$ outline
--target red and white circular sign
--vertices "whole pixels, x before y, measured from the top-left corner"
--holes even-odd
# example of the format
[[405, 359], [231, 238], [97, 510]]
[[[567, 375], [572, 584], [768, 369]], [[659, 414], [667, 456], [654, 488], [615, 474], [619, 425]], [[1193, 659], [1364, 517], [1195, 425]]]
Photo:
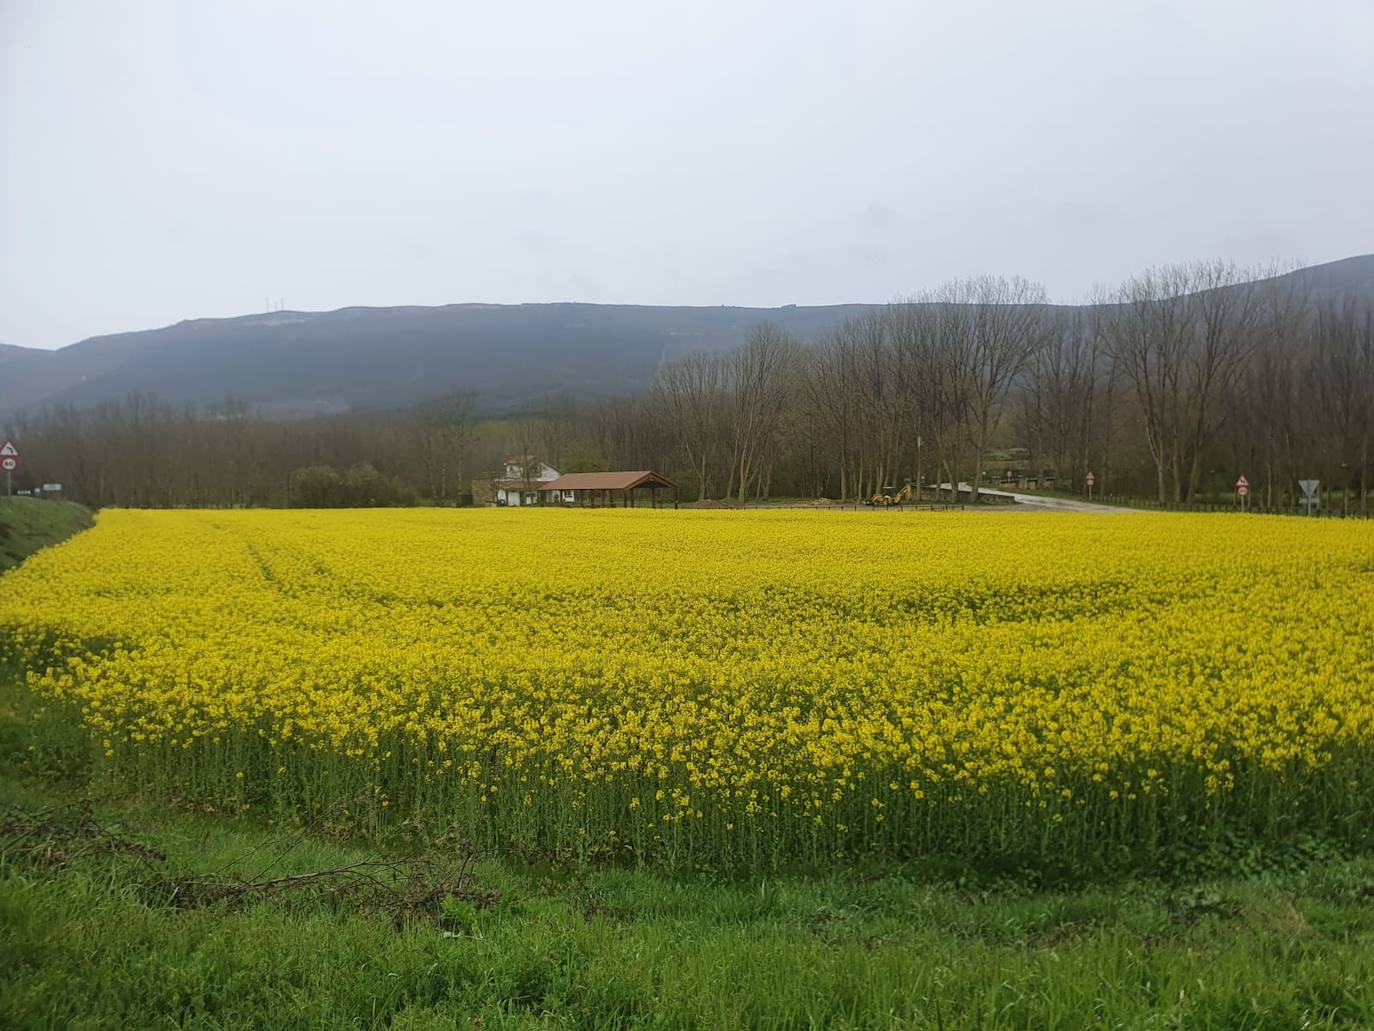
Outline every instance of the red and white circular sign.
[[1086, 475], [1086, 483], [1089, 488], [1095, 485], [1095, 476], [1090, 470]]
[[0, 470], [8, 472], [13, 472], [17, 470], [19, 465], [18, 458], [7, 456], [0, 459]]

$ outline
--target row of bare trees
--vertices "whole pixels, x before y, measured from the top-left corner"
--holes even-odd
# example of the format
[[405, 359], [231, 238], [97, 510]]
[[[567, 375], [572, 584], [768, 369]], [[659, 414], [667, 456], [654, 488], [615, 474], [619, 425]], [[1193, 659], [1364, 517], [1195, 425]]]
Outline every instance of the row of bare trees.
[[785, 442], [790, 405], [795, 403], [804, 367], [804, 351], [797, 341], [775, 327], [765, 324], [754, 329], [741, 347], [725, 353], [697, 353], [662, 367], [650, 391], [655, 411], [670, 427], [701, 498], [712, 496], [714, 487], [720, 487], [720, 496], [743, 500], [753, 492], [767, 496], [778, 455]]
[[1146, 272], [1125, 284], [1103, 322], [1114, 359], [1120, 363], [1135, 390], [1146, 442], [1155, 467], [1158, 498], [1185, 501], [1197, 494], [1207, 449], [1227, 419], [1227, 404], [1248, 364], [1258, 356], [1299, 350], [1306, 325], [1306, 299], [1295, 287], [1296, 280], [1287, 277], [1259, 276], [1223, 262], [1168, 267]]
[[815, 478], [815, 493], [824, 493], [835, 474], [840, 498], [867, 496], [900, 477], [923, 479], [922, 448], [931, 456], [930, 468], [952, 484], [962, 476], [977, 483], [992, 439], [1001, 426], [1008, 396], [1051, 335], [1053, 326], [1042, 288], [1023, 280], [986, 277], [953, 283], [930, 295], [895, 303], [847, 322], [807, 348], [770, 325], [760, 326], [734, 352], [693, 354], [661, 368], [651, 391], [656, 411], [670, 426], [699, 494], [746, 498], [752, 493], [769, 494], [775, 471], [801, 448]]
[[1235, 467], [1255, 470], [1256, 497], [1267, 507], [1286, 507], [1293, 502], [1293, 486], [1299, 478], [1313, 478], [1341, 491], [1347, 505], [1353, 495], [1362, 512], [1369, 512], [1374, 476], [1374, 309], [1366, 300], [1329, 302], [1309, 312], [1291, 340], [1269, 340], [1249, 358], [1226, 397], [1218, 417], [1226, 420], [1226, 447]]
[[1269, 507], [1290, 503], [1296, 480], [1305, 471], [1351, 491], [1367, 506], [1374, 397], [1370, 304], [1310, 297], [1298, 278], [1220, 261], [1151, 269], [1080, 308], [1049, 306], [1042, 288], [1025, 280], [984, 277], [964, 280], [861, 314], [806, 347], [765, 326], [734, 352], [695, 354], [664, 366], [652, 386], [653, 412], [670, 427], [683, 467], [702, 497], [766, 493], [781, 479], [795, 492], [861, 499], [908, 479], [921, 483], [982, 483], [985, 463], [996, 445], [1024, 447], [1033, 467], [1052, 469], [1060, 483], [1081, 487], [1089, 469], [1104, 486], [1186, 504], [1217, 484], [1215, 474], [1248, 471]]

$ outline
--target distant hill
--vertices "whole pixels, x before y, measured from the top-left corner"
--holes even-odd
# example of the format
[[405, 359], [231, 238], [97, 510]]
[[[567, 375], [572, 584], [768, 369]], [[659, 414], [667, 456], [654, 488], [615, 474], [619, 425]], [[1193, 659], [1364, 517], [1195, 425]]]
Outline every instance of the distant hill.
[[171, 399], [213, 402], [235, 394], [269, 415], [289, 416], [409, 404], [453, 388], [473, 393], [488, 411], [514, 410], [556, 390], [580, 398], [611, 396], [645, 389], [661, 362], [697, 350], [735, 347], [759, 322], [772, 321], [803, 337], [811, 337], [866, 308], [862, 305], [775, 308], [634, 306], [561, 303], [510, 305], [460, 304], [437, 307], [348, 308], [326, 313], [280, 312], [231, 318], [191, 320], [161, 329], [93, 338], [53, 352], [10, 347], [0, 349], [0, 412], [53, 403], [86, 404], [138, 390]]
[[[554, 391], [585, 399], [643, 391], [662, 362], [693, 351], [725, 349], [741, 343], [753, 326], [768, 320], [805, 339], [815, 336], [873, 305], [789, 306], [780, 308], [639, 306], [557, 303], [512, 305], [458, 304], [435, 307], [347, 308], [325, 313], [287, 312], [187, 321], [159, 329], [97, 337], [54, 351], [0, 345], [0, 414], [56, 403], [87, 404], [140, 391], [179, 401], [214, 402], [234, 394], [265, 414], [283, 417], [410, 404], [451, 389], [473, 393], [487, 412], [515, 411]], [[1352, 293], [1374, 299], [1374, 254], [1294, 271], [1318, 300]]]

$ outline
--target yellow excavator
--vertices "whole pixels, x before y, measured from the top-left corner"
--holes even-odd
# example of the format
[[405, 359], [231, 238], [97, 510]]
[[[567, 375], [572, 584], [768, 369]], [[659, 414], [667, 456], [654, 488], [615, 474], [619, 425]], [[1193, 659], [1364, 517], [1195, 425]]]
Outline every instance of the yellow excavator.
[[893, 491], [892, 487], [886, 488], [884, 492], [875, 493], [865, 504], [883, 507], [898, 505], [911, 500], [913, 495], [913, 484], [909, 481], [899, 490], [889, 494], [888, 491]]

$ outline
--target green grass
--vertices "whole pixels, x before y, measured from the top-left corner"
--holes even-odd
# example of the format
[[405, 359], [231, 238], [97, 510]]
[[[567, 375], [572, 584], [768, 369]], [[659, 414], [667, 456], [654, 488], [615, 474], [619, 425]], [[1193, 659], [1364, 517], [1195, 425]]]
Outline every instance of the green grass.
[[92, 525], [91, 513], [82, 506], [63, 500], [22, 497], [0, 497], [0, 572], [15, 566], [40, 548], [56, 543]]
[[[286, 889], [271, 897], [179, 904], [166, 884], [274, 878], [340, 867], [381, 854], [452, 863], [458, 845], [397, 837], [380, 846], [245, 815], [206, 814], [93, 775], [80, 728], [32, 718], [35, 701], [12, 677], [0, 684], [0, 1028], [331, 1028], [580, 1027], [1241, 1028], [1356, 1027], [1374, 1024], [1374, 859], [1323, 852], [1199, 856], [1191, 869], [1171, 879], [1043, 886], [952, 863], [929, 862], [808, 876], [732, 879], [492, 855], [475, 864], [456, 896], [404, 911]], [[130, 853], [128, 842], [159, 851], [160, 856]]]

